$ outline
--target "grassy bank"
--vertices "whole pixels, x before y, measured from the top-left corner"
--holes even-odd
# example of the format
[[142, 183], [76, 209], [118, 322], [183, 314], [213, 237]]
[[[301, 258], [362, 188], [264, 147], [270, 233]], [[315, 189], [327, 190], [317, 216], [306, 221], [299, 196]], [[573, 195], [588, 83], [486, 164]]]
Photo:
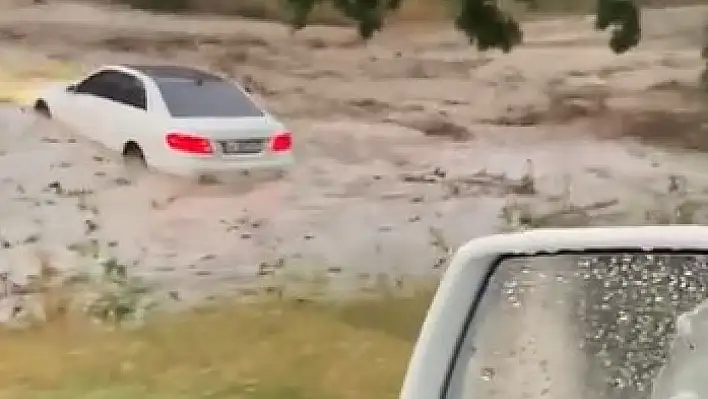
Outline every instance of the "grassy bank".
[[80, 399], [166, 398], [325, 399], [396, 398], [405, 367], [431, 296], [425, 293], [406, 299], [372, 299], [332, 304], [285, 301], [272, 301], [256, 304], [224, 304], [180, 314], [160, 316], [141, 330], [105, 332], [66, 321], [58, 322], [30, 331], [0, 332], [0, 398], [23, 399], [63, 398]]

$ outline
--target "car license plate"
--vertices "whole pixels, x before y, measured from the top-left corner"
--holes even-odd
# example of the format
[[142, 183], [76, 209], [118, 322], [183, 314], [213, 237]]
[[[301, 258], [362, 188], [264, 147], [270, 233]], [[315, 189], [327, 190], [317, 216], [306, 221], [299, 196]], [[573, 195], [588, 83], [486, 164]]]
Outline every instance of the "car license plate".
[[252, 140], [231, 140], [222, 142], [222, 149], [224, 153], [229, 154], [247, 154], [260, 153], [263, 148], [263, 140], [259, 139], [254, 139]]

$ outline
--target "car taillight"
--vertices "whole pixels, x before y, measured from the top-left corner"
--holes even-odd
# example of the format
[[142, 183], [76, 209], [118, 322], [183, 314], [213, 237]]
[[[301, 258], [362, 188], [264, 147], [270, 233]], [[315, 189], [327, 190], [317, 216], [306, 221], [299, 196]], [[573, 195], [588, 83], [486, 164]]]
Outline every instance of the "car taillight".
[[270, 150], [274, 152], [279, 152], [290, 151], [292, 148], [292, 134], [289, 132], [280, 132], [272, 136], [270, 143]]
[[192, 154], [213, 154], [213, 149], [209, 140], [209, 139], [189, 133], [179, 132], [171, 132], [166, 135], [166, 143], [170, 149], [180, 152]]

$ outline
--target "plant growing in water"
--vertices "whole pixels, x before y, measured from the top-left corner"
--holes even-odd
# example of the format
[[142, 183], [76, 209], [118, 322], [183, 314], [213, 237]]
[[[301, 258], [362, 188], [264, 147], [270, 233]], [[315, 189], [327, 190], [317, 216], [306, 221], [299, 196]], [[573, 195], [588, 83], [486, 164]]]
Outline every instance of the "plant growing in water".
[[121, 263], [115, 258], [110, 258], [100, 263], [103, 272], [93, 284], [93, 292], [84, 308], [85, 312], [92, 320], [102, 323], [114, 325], [120, 325], [127, 322], [140, 323], [144, 320], [146, 313], [154, 308], [157, 304], [152, 295], [152, 290], [142, 279], [128, 276], [128, 267]]

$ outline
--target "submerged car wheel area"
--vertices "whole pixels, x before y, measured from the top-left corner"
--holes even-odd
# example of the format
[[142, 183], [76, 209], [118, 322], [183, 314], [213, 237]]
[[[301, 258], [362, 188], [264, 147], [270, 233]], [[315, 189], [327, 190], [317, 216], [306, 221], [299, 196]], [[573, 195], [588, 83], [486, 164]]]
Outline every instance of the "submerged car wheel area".
[[33, 107], [33, 110], [39, 115], [46, 118], [51, 118], [51, 113], [50, 109], [45, 100], [40, 98], [35, 103]]
[[123, 159], [126, 166], [129, 170], [134, 172], [139, 171], [145, 170], [148, 166], [146, 161], [142, 150], [138, 144], [134, 141], [130, 141], [126, 143], [122, 152]]

